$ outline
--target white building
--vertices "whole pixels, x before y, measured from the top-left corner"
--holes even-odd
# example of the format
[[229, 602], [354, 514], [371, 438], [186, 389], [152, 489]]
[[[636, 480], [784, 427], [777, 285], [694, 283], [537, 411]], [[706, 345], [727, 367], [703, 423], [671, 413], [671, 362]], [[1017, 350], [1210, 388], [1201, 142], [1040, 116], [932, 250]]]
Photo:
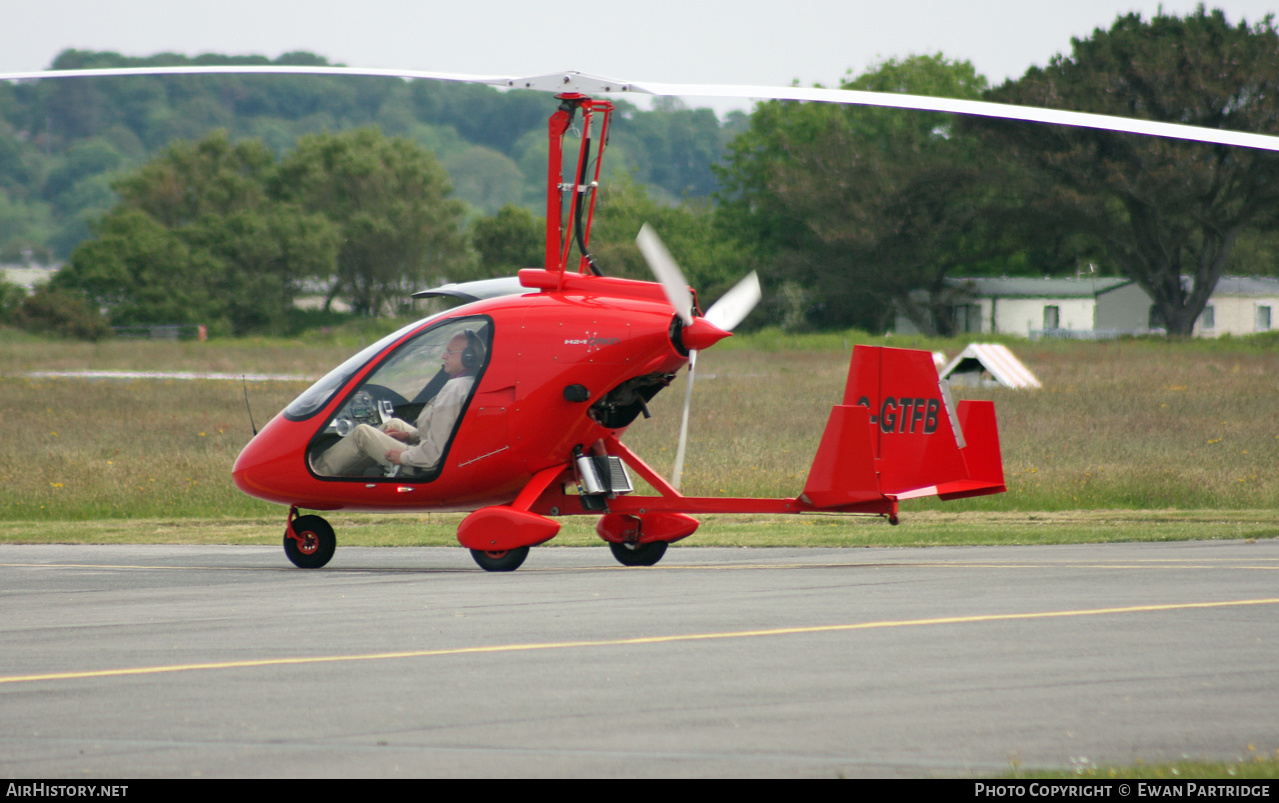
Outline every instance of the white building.
[[[1248, 335], [1279, 328], [1279, 278], [1241, 277], [1221, 277], [1193, 329], [1196, 337], [1215, 337], [1223, 335]], [[1163, 328], [1148, 294], [1135, 283], [1130, 282], [1125, 285], [1103, 292], [1098, 299], [1098, 328], [1122, 332]]]
[[[1094, 332], [1097, 328], [1097, 300], [1100, 293], [1132, 282], [1119, 278], [1063, 279], [1053, 278], [982, 278], [948, 279], [956, 295], [956, 302], [949, 307], [960, 332], [1017, 334], [1027, 338], [1046, 332]], [[894, 328], [899, 334], [918, 333], [917, 329], [906, 316], [898, 315]]]
[[48, 282], [57, 271], [60, 266], [50, 267], [44, 267], [36, 265], [6, 264], [0, 266], [0, 278], [12, 284], [22, 287], [30, 293], [37, 287]]
[[[1056, 336], [1097, 338], [1164, 330], [1148, 294], [1135, 281], [1119, 278], [1087, 279], [971, 278], [947, 280], [957, 295], [949, 308], [960, 332], [1015, 334], [1026, 337]], [[1194, 336], [1247, 335], [1279, 328], [1279, 278], [1222, 277], [1194, 328]], [[895, 330], [903, 334], [919, 332], [908, 319], [898, 314]]]
[[1270, 331], [1279, 326], [1279, 278], [1223, 277], [1218, 283], [1208, 305], [1197, 323], [1196, 335], [1217, 336], [1224, 334], [1249, 334]]

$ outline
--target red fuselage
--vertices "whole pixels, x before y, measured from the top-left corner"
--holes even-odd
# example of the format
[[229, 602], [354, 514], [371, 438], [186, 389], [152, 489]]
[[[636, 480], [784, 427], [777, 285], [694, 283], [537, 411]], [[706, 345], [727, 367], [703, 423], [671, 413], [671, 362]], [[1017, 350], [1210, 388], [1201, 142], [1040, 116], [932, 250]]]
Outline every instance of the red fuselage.
[[[672, 311], [656, 284], [592, 278], [587, 289], [538, 292], [479, 301], [420, 322], [357, 369], [315, 412], [298, 421], [279, 414], [243, 449], [232, 470], [237, 486], [247, 494], [279, 504], [319, 510], [467, 510], [510, 503], [536, 472], [570, 461], [575, 447], [586, 449], [605, 436], [621, 434], [626, 425], [609, 427], [587, 411], [607, 394], [635, 377], [673, 374], [688, 361], [671, 341]], [[437, 475], [428, 480], [318, 476], [307, 460], [307, 448], [368, 376], [403, 343], [422, 331], [461, 319], [472, 319], [491, 327], [491, 352]], [[579, 401], [582, 391], [564, 392], [574, 385], [585, 389], [587, 397]], [[547, 284], [550, 274], [538, 271]]]

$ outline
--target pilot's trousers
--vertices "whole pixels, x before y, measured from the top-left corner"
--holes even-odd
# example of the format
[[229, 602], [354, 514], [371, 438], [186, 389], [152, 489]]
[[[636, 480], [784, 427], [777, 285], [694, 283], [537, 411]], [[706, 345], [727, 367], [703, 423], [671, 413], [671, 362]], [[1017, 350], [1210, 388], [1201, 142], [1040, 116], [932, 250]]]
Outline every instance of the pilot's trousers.
[[400, 419], [392, 419], [382, 424], [380, 429], [367, 424], [361, 424], [319, 456], [313, 459], [313, 467], [318, 474], [328, 476], [359, 476], [375, 462], [385, 467], [392, 465], [385, 459], [385, 452], [394, 449], [402, 450], [408, 448], [408, 444], [385, 434], [384, 430], [396, 429], [401, 431], [416, 432], [416, 428]]

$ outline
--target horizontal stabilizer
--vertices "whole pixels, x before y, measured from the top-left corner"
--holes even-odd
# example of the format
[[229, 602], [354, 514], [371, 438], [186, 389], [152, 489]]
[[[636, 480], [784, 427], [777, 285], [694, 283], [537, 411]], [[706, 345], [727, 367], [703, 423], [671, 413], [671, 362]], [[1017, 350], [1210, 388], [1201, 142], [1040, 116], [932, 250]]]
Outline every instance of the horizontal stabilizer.
[[969, 444], [962, 452], [968, 469], [968, 479], [939, 485], [936, 494], [944, 500], [948, 500], [1006, 492], [995, 413], [994, 403], [989, 401], [965, 401], [958, 403], [958, 415]]
[[882, 498], [877, 474], [868, 411], [864, 406], [835, 405], [832, 410], [815, 458], [806, 481], [802, 499], [819, 508], [833, 508]]

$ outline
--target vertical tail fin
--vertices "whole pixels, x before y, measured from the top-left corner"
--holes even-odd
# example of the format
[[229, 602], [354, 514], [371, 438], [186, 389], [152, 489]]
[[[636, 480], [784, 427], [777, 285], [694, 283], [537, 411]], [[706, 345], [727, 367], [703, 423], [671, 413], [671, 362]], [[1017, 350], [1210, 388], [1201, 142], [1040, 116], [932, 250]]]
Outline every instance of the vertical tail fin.
[[900, 499], [939, 494], [948, 499], [1004, 491], [1003, 478], [993, 406], [990, 402], [962, 402], [956, 410], [945, 384], [939, 380], [930, 352], [857, 345], [853, 352], [843, 403], [834, 407], [805, 485], [803, 498], [818, 508], [849, 507], [880, 499]]

